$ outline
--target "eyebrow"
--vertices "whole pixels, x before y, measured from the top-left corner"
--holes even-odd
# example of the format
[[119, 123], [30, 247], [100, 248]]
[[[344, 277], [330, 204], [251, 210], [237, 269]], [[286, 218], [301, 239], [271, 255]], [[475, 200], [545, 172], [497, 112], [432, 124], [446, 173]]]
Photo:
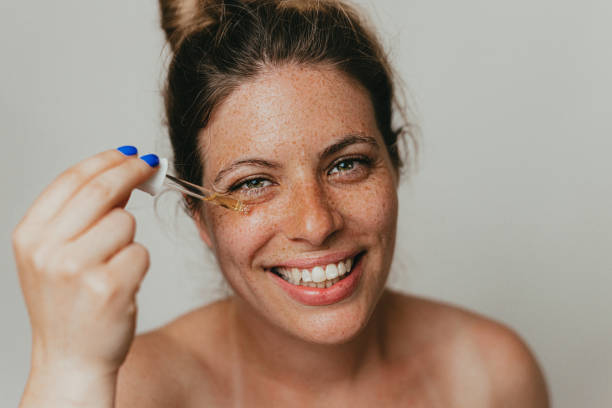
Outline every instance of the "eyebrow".
[[352, 134], [346, 136], [337, 142], [329, 146], [322, 151], [319, 156], [320, 159], [324, 159], [342, 150], [351, 145], [356, 144], [364, 143], [372, 146], [378, 150], [379, 146], [375, 138], [364, 134]]
[[[344, 137], [337, 142], [324, 149], [319, 155], [319, 159], [324, 159], [344, 149], [350, 145], [364, 143], [372, 146], [378, 149], [379, 145], [374, 137], [369, 136], [362, 134], [352, 134]], [[229, 166], [221, 170], [215, 177], [214, 184], [217, 184], [226, 174], [231, 172], [237, 168], [246, 165], [268, 168], [277, 169], [281, 167], [279, 163], [261, 159], [251, 158], [244, 159], [234, 162]]]
[[271, 162], [266, 160], [260, 159], [248, 158], [250, 159], [245, 159], [234, 162], [229, 166], [221, 170], [217, 175], [214, 180], [214, 184], [216, 184], [228, 173], [232, 171], [241, 166], [248, 165], [260, 167], [271, 168], [276, 169], [281, 167], [280, 163]]

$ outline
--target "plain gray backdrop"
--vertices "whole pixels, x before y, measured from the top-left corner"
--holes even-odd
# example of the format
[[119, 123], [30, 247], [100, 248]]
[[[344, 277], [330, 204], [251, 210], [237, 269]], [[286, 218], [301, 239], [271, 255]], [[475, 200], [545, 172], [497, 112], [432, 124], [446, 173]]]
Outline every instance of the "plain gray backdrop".
[[[534, 351], [545, 372], [555, 407], [612, 407], [612, 211], [612, 103], [612, 3], [608, 0], [565, 1], [553, 0], [441, 0], [362, 0], [407, 88], [424, 138], [418, 171], [402, 183], [398, 242], [391, 286], [456, 304], [499, 320], [518, 331]], [[161, 86], [168, 58], [158, 20], [157, 1], [29, 1], [0, 1], [0, 134], [2, 138], [0, 278], [0, 406], [17, 406], [29, 369], [30, 329], [11, 250], [10, 233], [34, 198], [64, 168], [99, 151], [125, 144], [136, 144], [142, 152], [169, 153], [162, 122]], [[226, 293], [211, 256], [204, 251], [192, 224], [178, 209], [176, 196], [168, 193], [155, 204], [152, 198], [136, 191], [128, 207], [138, 219], [137, 239], [151, 249], [152, 265], [139, 295], [139, 332], [152, 328]]]

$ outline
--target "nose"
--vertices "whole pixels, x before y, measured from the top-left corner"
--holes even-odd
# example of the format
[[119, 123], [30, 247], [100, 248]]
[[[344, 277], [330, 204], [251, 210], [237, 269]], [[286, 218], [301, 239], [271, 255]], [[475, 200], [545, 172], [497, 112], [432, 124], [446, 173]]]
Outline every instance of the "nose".
[[303, 183], [297, 188], [292, 189], [292, 200], [287, 209], [289, 217], [285, 220], [284, 227], [285, 233], [290, 240], [306, 242], [313, 246], [320, 246], [324, 244], [329, 237], [342, 228], [343, 224], [343, 217], [334, 205], [329, 199], [325, 192], [317, 182], [313, 181], [306, 184]]

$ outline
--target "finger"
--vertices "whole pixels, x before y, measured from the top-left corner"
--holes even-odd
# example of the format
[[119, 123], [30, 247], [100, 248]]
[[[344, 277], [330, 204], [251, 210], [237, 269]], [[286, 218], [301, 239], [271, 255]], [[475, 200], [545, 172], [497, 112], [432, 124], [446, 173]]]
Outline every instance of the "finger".
[[129, 296], [132, 297], [139, 289], [142, 281], [150, 265], [150, 259], [148, 250], [139, 243], [132, 243], [125, 247], [109, 260], [107, 264], [111, 278], [118, 282], [121, 282], [121, 286], [126, 289]]
[[40, 195], [35, 201], [26, 214], [24, 218], [24, 222], [29, 223], [43, 223], [49, 220], [58, 213], [59, 209], [82, 187], [93, 178], [100, 173], [118, 165], [127, 159], [128, 157], [116, 150], [109, 150], [97, 154], [89, 158], [66, 170], [51, 183]]
[[133, 241], [136, 227], [136, 223], [132, 214], [120, 208], [115, 208], [102, 218], [89, 229], [76, 239], [68, 244], [69, 252], [73, 253], [76, 258], [79, 258], [78, 265], [93, 265], [108, 261], [114, 255]]
[[53, 221], [50, 227], [59, 239], [70, 239], [76, 237], [91, 226], [102, 216], [127, 199], [134, 188], [152, 176], [157, 169], [152, 167], [144, 161], [139, 159], [128, 159], [94, 178], [79, 190], [74, 196], [60, 211]]
[[125, 208], [127, 205], [130, 197], [127, 197], [127, 198], [120, 202], [117, 206], [119, 208]]

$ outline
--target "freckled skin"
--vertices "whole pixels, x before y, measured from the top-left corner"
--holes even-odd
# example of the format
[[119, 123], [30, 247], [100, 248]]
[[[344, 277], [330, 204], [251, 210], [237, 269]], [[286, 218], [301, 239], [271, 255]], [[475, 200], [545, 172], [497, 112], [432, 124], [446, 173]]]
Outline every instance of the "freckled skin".
[[[279, 162], [281, 168], [270, 170], [247, 166], [228, 176], [228, 182], [251, 175], [267, 174], [278, 184], [275, 188], [278, 192], [272, 199], [254, 206], [246, 217], [211, 205], [205, 207], [202, 216], [202, 235], [209, 241], [227, 281], [247, 305], [241, 313], [258, 313], [293, 336], [317, 343], [343, 343], [354, 337], [367, 323], [384, 288], [394, 250], [397, 214], [396, 172], [391, 163], [375, 121], [373, 108], [367, 92], [355, 81], [339, 71], [329, 68], [308, 68], [291, 66], [271, 70], [234, 91], [214, 112], [210, 124], [202, 133], [204, 157], [204, 185], [210, 186], [219, 170], [235, 160], [255, 157]], [[262, 267], [286, 260], [344, 250], [367, 251], [363, 261], [364, 272], [356, 293], [340, 303], [324, 307], [307, 307], [292, 300], [274, 284]], [[326, 173], [331, 160], [320, 161], [319, 155], [323, 149], [349, 134], [362, 134], [375, 137], [379, 145], [375, 162], [366, 179], [355, 183], [335, 183]], [[371, 151], [370, 147], [359, 144], [339, 153], [333, 157]]]

